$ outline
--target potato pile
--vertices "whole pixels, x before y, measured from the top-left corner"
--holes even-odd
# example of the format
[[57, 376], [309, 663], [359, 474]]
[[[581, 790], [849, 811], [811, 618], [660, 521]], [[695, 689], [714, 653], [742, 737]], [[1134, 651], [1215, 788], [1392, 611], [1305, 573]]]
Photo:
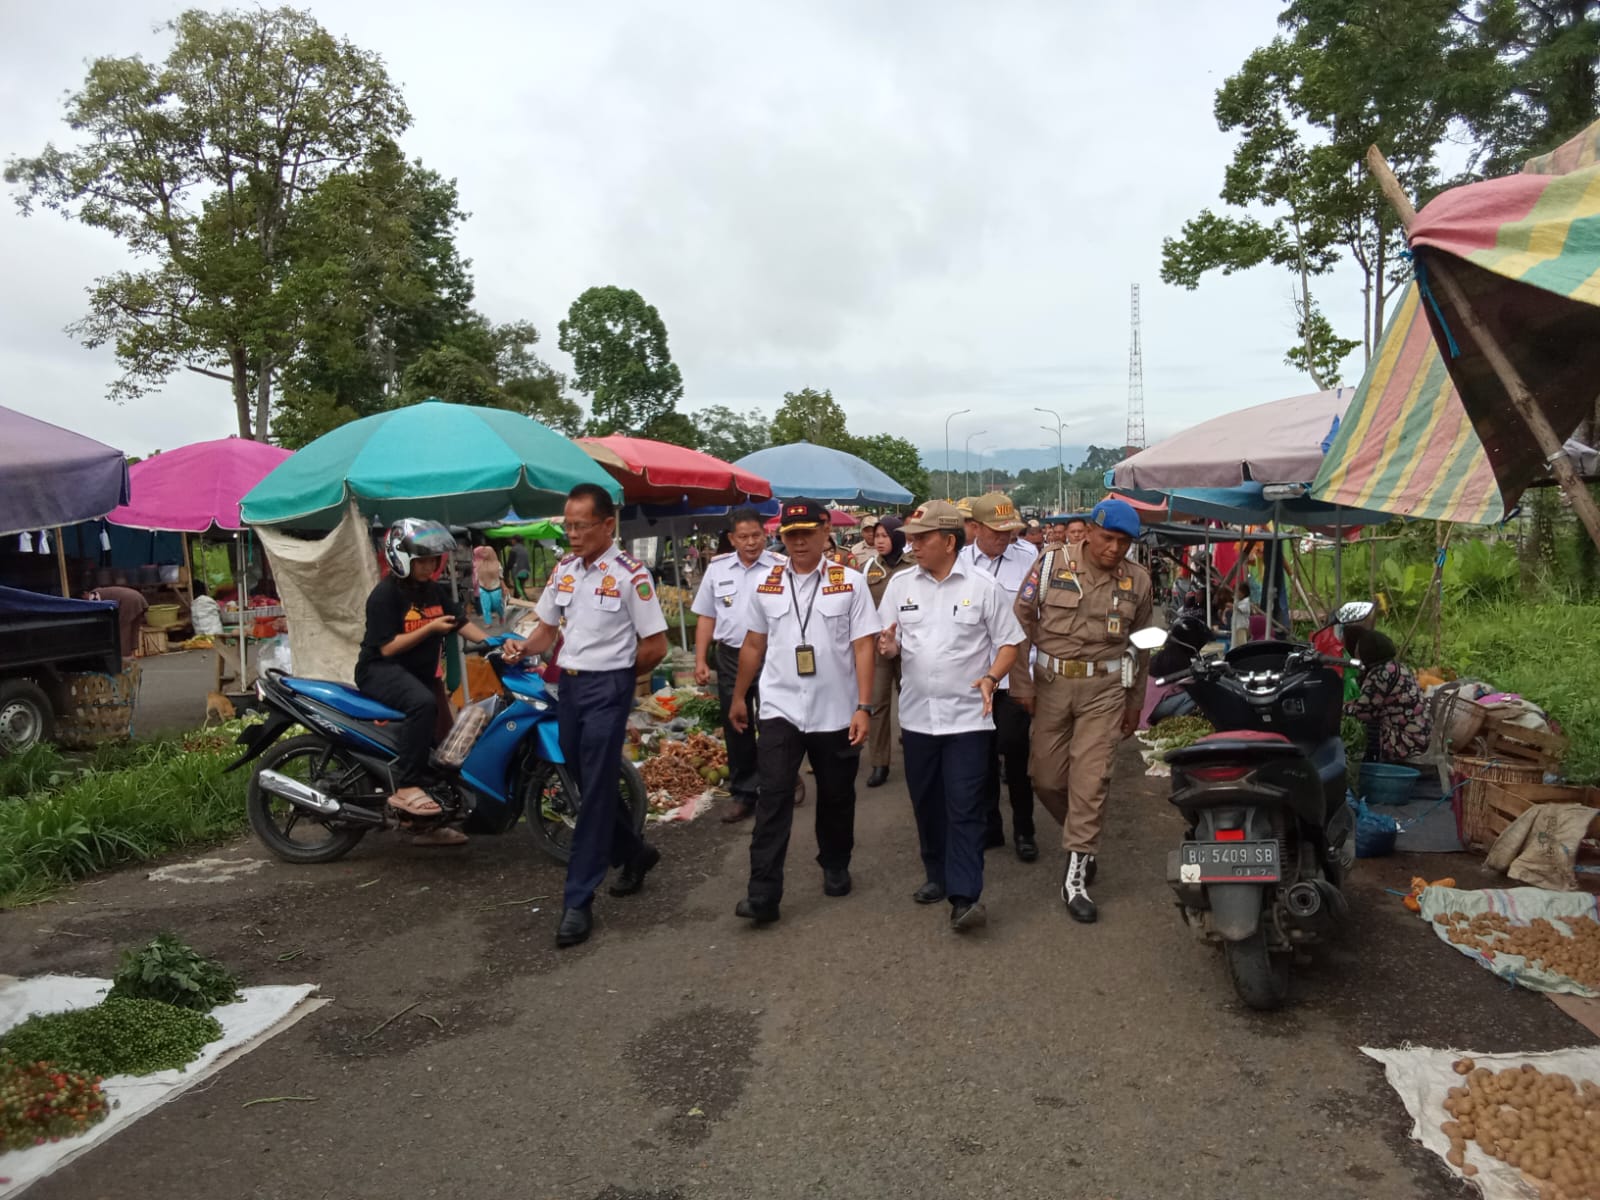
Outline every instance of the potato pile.
[[1473, 1060], [1465, 1057], [1452, 1064], [1456, 1073], [1464, 1078], [1464, 1085], [1451, 1088], [1443, 1107], [1452, 1118], [1439, 1127], [1452, 1143], [1446, 1159], [1469, 1177], [1478, 1174], [1477, 1167], [1465, 1162], [1466, 1144], [1472, 1140], [1485, 1153], [1521, 1170], [1536, 1188], [1540, 1200], [1600, 1200], [1600, 1087], [1588, 1080], [1577, 1082], [1563, 1074], [1545, 1074], [1530, 1064], [1495, 1071], [1477, 1066]]
[[657, 754], [643, 763], [640, 769], [649, 793], [649, 808], [656, 812], [667, 811], [696, 798], [708, 788], [726, 779], [728, 773], [726, 748], [719, 739], [703, 734], [696, 734], [684, 741], [663, 741]]
[[1436, 920], [1444, 928], [1451, 943], [1478, 949], [1492, 957], [1496, 952], [1524, 956], [1530, 963], [1560, 974], [1588, 987], [1600, 990], [1600, 924], [1588, 917], [1563, 917], [1561, 923], [1571, 930], [1570, 936], [1546, 918], [1536, 918], [1526, 925], [1516, 925], [1501, 913], [1484, 913], [1473, 916], [1458, 911], [1439, 915]]

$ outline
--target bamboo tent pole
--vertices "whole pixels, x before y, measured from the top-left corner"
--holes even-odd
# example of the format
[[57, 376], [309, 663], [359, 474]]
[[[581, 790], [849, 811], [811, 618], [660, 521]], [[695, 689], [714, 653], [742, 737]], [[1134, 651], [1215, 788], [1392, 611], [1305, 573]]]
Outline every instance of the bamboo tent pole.
[[[1429, 276], [1445, 295], [1505, 389], [1512, 404], [1528, 426], [1556, 478], [1595, 545], [1600, 549], [1600, 509], [1563, 451], [1562, 443], [1522, 377], [1467, 299], [1459, 283], [1442, 263]], [[1380, 151], [1374, 145], [1367, 151], [1367, 164], [1386, 199], [1395, 210], [1408, 234], [1418, 214]]]
[[61, 594], [63, 598], [69, 598], [71, 594], [69, 589], [68, 574], [61, 527], [54, 527], [54, 536], [55, 550]]

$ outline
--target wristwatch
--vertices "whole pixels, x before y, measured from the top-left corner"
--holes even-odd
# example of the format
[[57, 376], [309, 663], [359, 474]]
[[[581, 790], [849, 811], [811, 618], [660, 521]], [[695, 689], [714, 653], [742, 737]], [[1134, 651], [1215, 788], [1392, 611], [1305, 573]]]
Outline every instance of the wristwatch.
[[858, 704], [855, 711], [868, 714], [870, 716], [872, 712], [872, 706], [869, 704]]
[[989, 673], [986, 673], [981, 677], [988, 680], [997, 687], [1001, 681]]

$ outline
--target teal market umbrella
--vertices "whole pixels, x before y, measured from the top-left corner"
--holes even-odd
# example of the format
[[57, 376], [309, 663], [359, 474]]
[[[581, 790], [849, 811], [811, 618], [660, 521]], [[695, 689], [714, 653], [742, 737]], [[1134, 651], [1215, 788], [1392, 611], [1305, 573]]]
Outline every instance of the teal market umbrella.
[[354, 421], [313, 441], [267, 475], [240, 503], [246, 524], [330, 530], [353, 499], [364, 514], [386, 524], [406, 515], [460, 526], [500, 520], [511, 509], [524, 518], [560, 513], [569, 489], [580, 483], [596, 483], [620, 502], [621, 487], [580, 446], [531, 418], [499, 409], [449, 404], [433, 399]]

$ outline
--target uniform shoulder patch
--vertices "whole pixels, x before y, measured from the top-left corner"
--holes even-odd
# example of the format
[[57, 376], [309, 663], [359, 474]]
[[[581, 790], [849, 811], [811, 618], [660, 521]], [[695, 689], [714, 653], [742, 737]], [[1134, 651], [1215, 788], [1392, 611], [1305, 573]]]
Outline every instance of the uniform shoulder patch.
[[624, 572], [635, 572], [645, 569], [644, 564], [625, 551], [619, 548], [615, 555], [615, 561]]
[[713, 563], [719, 562], [727, 559], [733, 556], [735, 552], [731, 551], [714, 555], [709, 561]]
[[650, 577], [648, 572], [641, 572], [633, 577], [631, 581], [635, 591], [640, 600], [647, 601], [651, 599], [654, 594]]
[[786, 566], [786, 562], [779, 562], [771, 568], [764, 582], [757, 587], [757, 592], [762, 594], [779, 595], [784, 593], [783, 574]]

